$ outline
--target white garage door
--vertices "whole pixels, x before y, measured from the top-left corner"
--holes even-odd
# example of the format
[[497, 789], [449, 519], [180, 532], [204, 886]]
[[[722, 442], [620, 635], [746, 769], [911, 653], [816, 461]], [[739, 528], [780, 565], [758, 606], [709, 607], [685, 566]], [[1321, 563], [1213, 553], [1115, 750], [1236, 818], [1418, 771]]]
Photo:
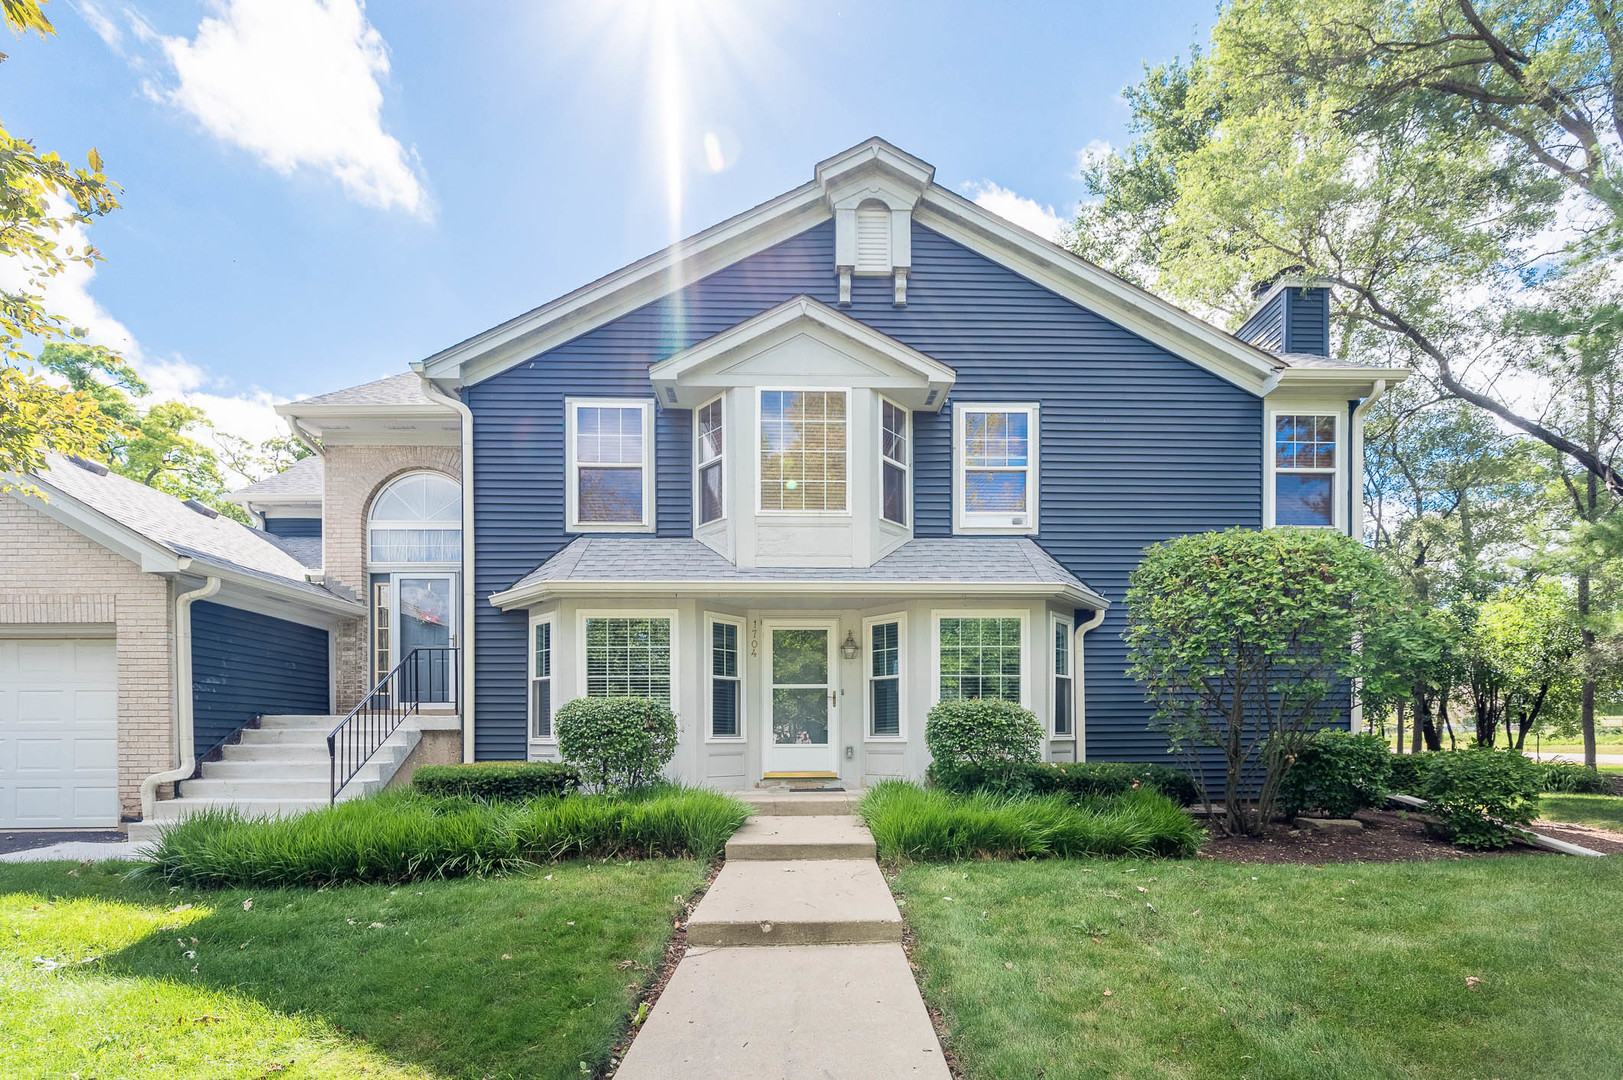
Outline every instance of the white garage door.
[[117, 792], [117, 680], [116, 643], [110, 638], [0, 638], [0, 828], [116, 828], [120, 810]]

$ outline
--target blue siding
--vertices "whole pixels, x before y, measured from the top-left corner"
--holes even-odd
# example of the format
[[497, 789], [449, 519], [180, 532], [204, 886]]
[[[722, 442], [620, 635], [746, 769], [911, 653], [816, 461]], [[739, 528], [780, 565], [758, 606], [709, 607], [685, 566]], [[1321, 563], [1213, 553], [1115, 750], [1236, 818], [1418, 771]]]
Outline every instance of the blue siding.
[[1286, 351], [1326, 356], [1329, 352], [1328, 324], [1329, 292], [1328, 288], [1287, 289], [1289, 312], [1287, 323], [1289, 332]]
[[[1261, 523], [1260, 399], [916, 223], [907, 308], [892, 306], [889, 279], [856, 278], [849, 314], [956, 369], [957, 400], [1038, 401], [1041, 405], [1041, 532], [1038, 543], [1117, 605], [1086, 641], [1088, 755], [1095, 759], [1154, 760], [1164, 754], [1164, 740], [1146, 731], [1148, 712], [1140, 688], [1124, 677], [1123, 599], [1128, 574], [1145, 544], [1185, 532]], [[487, 602], [570, 540], [563, 530], [563, 399], [565, 395], [649, 396], [648, 365], [801, 293], [834, 305], [833, 226], [825, 223], [469, 389], [464, 394], [474, 414], [478, 758], [519, 758], [525, 754], [525, 615], [501, 613]], [[915, 518], [917, 535], [950, 534], [951, 411], [916, 418]], [[660, 410], [656, 420], [658, 458], [658, 528], [661, 535], [690, 535], [690, 412]]]
[[1253, 313], [1235, 333], [1237, 337], [1261, 348], [1273, 351], [1283, 351], [1285, 339], [1285, 314], [1284, 291], [1269, 300], [1268, 304]]
[[328, 631], [210, 602], [197, 602], [191, 608], [194, 722], [194, 749], [201, 754], [256, 715], [297, 714], [325, 715], [330, 711]]
[[318, 517], [306, 518], [288, 518], [277, 517], [263, 519], [264, 531], [278, 536], [294, 538], [322, 538], [322, 519]]

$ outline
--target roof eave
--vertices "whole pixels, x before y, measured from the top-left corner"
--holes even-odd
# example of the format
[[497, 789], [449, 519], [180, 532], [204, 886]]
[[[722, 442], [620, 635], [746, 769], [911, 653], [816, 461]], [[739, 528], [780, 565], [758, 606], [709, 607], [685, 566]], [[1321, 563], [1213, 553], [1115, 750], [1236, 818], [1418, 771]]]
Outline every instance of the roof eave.
[[1289, 367], [1281, 369], [1266, 388], [1265, 394], [1280, 390], [1309, 390], [1346, 393], [1355, 397], [1364, 397], [1374, 393], [1376, 382], [1384, 382], [1389, 386], [1405, 380], [1413, 374], [1412, 369], [1404, 367]]
[[1107, 610], [1111, 602], [1089, 589], [1064, 582], [979, 583], [882, 581], [878, 582], [808, 580], [804, 581], [544, 581], [516, 587], [490, 596], [490, 603], [504, 611], [522, 609], [554, 599], [585, 596], [596, 597], [638, 596], [693, 593], [719, 595], [760, 594], [815, 595], [1018, 596], [1064, 599], [1095, 610]]

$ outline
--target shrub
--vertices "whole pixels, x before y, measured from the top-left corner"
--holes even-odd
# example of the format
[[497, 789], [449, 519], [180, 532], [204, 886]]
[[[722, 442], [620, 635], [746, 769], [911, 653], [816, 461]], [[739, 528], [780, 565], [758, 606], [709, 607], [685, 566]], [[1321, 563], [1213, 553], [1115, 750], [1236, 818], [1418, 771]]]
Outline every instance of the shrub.
[[160, 874], [172, 884], [205, 887], [315, 887], [368, 882], [394, 883], [518, 871], [531, 864], [569, 857], [659, 856], [713, 858], [750, 812], [738, 799], [710, 791], [663, 785], [631, 796], [581, 795], [518, 804], [426, 796], [411, 790], [391, 791], [288, 818], [248, 818], [232, 811], [197, 814], [164, 829], [152, 855], [139, 872]]
[[574, 766], [557, 762], [482, 762], [480, 763], [427, 766], [417, 769], [412, 778], [412, 787], [422, 795], [449, 797], [463, 797], [492, 801], [522, 801], [542, 797], [561, 797], [574, 791], [579, 783], [579, 772]]
[[1092, 797], [1124, 794], [1136, 789], [1157, 791], [1183, 806], [1199, 799], [1199, 788], [1187, 774], [1161, 765], [1145, 763], [1096, 762], [1054, 763], [1036, 762], [1019, 765], [1005, 772], [978, 765], [968, 765], [953, 769], [943, 769], [933, 763], [928, 775], [935, 786], [957, 794], [971, 794], [982, 791], [1000, 791], [1010, 794], [1062, 794], [1074, 801]]
[[664, 703], [645, 698], [608, 697], [575, 699], [558, 709], [554, 721], [562, 760], [579, 768], [582, 778], [600, 791], [629, 790], [651, 784], [674, 755], [677, 741], [676, 715]]
[[1006, 785], [1019, 764], [1039, 762], [1044, 729], [1033, 713], [1015, 703], [1000, 700], [969, 699], [941, 701], [927, 715], [925, 741], [936, 767], [949, 772], [976, 765], [989, 776], [1000, 778]]
[[1201, 826], [1172, 801], [1156, 792], [1140, 790], [1112, 797], [1088, 799], [1079, 805], [1059, 796], [1014, 797], [987, 792], [962, 797], [939, 789], [923, 789], [904, 781], [885, 781], [869, 791], [857, 808], [876, 839], [879, 856], [886, 861], [960, 859], [978, 857], [1190, 856], [1205, 838]]
[[1389, 756], [1389, 767], [1391, 771], [1390, 791], [1418, 796], [1423, 794], [1426, 767], [1435, 755], [1430, 753], [1418, 754], [1393, 754]]
[[1382, 806], [1390, 789], [1392, 776], [1391, 755], [1385, 739], [1373, 734], [1328, 730], [1317, 734], [1302, 747], [1282, 782], [1279, 799], [1283, 812], [1293, 818], [1306, 809], [1320, 809], [1333, 818], [1350, 818], [1357, 810]]
[[1541, 776], [1543, 791], [1550, 792], [1588, 794], [1612, 794], [1612, 786], [1607, 777], [1596, 770], [1575, 762], [1553, 761], [1534, 764]]
[[1425, 769], [1424, 792], [1429, 804], [1428, 811], [1439, 819], [1438, 829], [1458, 846], [1482, 849], [1508, 846], [1524, 834], [1519, 827], [1528, 825], [1535, 815], [1543, 778], [1535, 763], [1515, 751], [1500, 752], [1487, 747], [1468, 750], [1436, 753]]

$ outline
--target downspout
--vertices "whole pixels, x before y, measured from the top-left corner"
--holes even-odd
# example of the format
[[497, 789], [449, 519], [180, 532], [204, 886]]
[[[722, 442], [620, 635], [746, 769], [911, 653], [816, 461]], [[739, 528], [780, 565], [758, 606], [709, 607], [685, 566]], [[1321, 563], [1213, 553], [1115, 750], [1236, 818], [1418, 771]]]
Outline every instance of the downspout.
[[1097, 609], [1092, 611], [1088, 619], [1077, 625], [1074, 631], [1074, 673], [1076, 701], [1076, 732], [1078, 761], [1086, 761], [1086, 700], [1083, 639], [1086, 632], [1100, 625], [1105, 617], [1105, 609]]
[[[209, 575], [201, 588], [179, 594], [175, 600], [175, 658], [173, 666], [176, 678], [176, 703], [174, 731], [180, 762], [179, 767], [151, 775], [143, 780], [140, 789], [143, 820], [150, 822], [154, 816], [158, 788], [161, 784], [189, 779], [196, 768], [194, 738], [194, 702], [192, 688], [191, 607], [195, 601], [213, 597], [221, 589], [221, 578]], [[186, 569], [191, 560], [183, 560], [181, 570]]]
[[460, 698], [462, 710], [462, 761], [474, 762], [475, 698], [474, 687], [475, 603], [474, 578], [473, 415], [469, 406], [458, 397], [447, 394], [434, 384], [422, 371], [417, 371], [426, 397], [458, 411], [461, 420], [462, 512], [462, 651], [463, 667]]

